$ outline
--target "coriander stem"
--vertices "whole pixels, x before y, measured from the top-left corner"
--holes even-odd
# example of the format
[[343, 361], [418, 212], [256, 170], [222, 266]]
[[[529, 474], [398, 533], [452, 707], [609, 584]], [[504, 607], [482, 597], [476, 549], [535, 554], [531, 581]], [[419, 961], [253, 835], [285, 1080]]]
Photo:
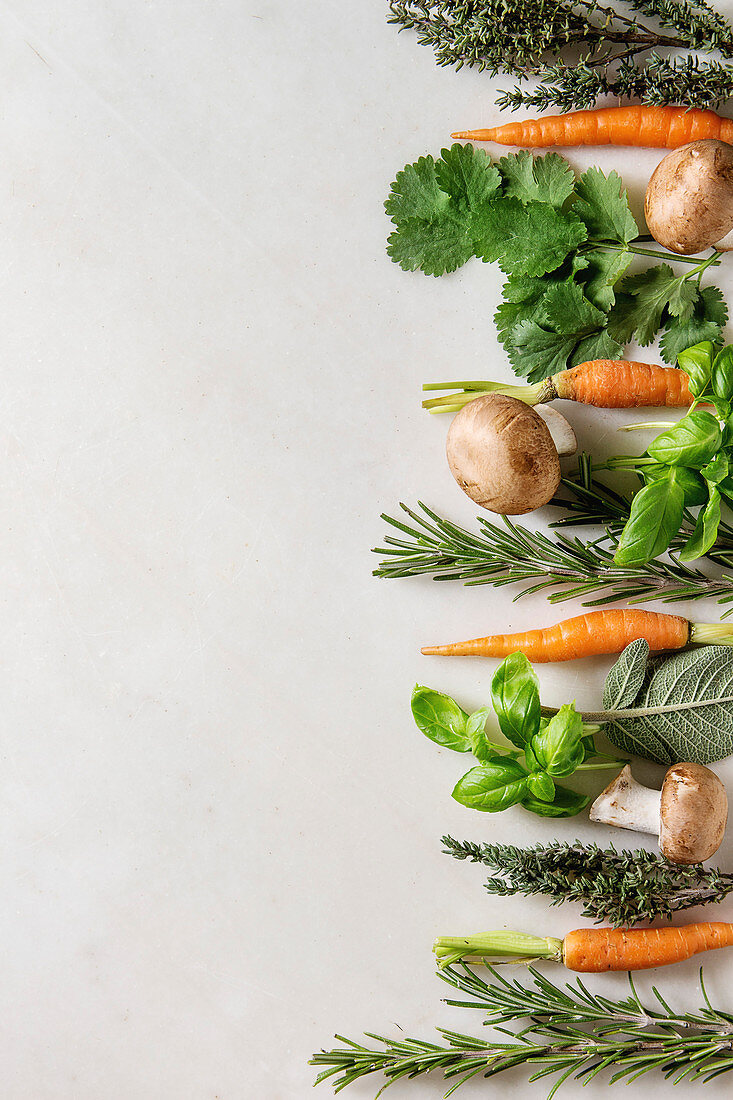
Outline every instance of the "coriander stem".
[[621, 252], [627, 252], [667, 261], [677, 261], [696, 265], [696, 270], [703, 270], [709, 266], [718, 266], [720, 261], [717, 257], [721, 255], [717, 250], [706, 260], [700, 263], [699, 258], [695, 256], [691, 257], [668, 252], [646, 249], [630, 244], [623, 244], [606, 241], [592, 241], [592, 246], [596, 248]]

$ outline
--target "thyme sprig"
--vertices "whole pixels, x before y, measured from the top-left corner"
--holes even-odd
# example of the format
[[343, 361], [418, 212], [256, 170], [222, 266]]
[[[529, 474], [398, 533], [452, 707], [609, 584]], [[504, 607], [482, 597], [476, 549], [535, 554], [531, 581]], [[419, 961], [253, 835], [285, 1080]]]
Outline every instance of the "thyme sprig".
[[[630, 995], [616, 999], [592, 994], [580, 980], [560, 987], [530, 967], [531, 985], [505, 978], [488, 966], [489, 980], [466, 964], [444, 968], [438, 975], [461, 997], [445, 1000], [448, 1005], [484, 1012], [486, 1024], [497, 1029], [497, 1037], [489, 1040], [438, 1027], [443, 1044], [412, 1038], [392, 1039], [370, 1032], [365, 1035], [374, 1044], [366, 1046], [337, 1034], [341, 1046], [314, 1054], [309, 1064], [325, 1067], [319, 1074], [315, 1083], [331, 1080], [336, 1091], [372, 1074], [381, 1073], [388, 1083], [438, 1072], [452, 1082], [445, 1097], [476, 1076], [491, 1077], [512, 1067], [527, 1066], [530, 1082], [554, 1075], [549, 1097], [570, 1077], [586, 1083], [605, 1070], [610, 1071], [609, 1083], [631, 1080], [654, 1069], [673, 1082], [711, 1080], [733, 1068], [733, 1015], [712, 1007], [700, 972], [700, 989], [704, 1006], [696, 1011], [678, 1012], [671, 1008], [655, 986], [650, 990], [659, 1007], [644, 1005], [629, 974]], [[518, 1030], [509, 1030], [505, 1024], [525, 1020], [529, 1022]]]
[[[416, 31], [418, 43], [431, 47], [440, 66], [474, 66], [493, 74], [506, 73], [518, 76], [521, 84], [498, 94], [499, 107], [533, 106], [542, 109], [552, 106], [565, 110], [590, 108], [603, 96], [636, 98], [650, 104], [679, 103], [704, 108], [717, 106], [733, 94], [733, 69], [716, 59], [698, 57], [716, 52], [724, 58], [733, 57], [733, 27], [704, 0], [628, 0], [626, 8], [601, 4], [593, 0], [390, 0], [388, 22]], [[540, 79], [532, 92], [519, 86], [531, 75]], [[684, 49], [695, 52], [681, 56], [667, 56], [666, 51]], [[638, 17], [651, 18], [662, 30]]]
[[503, 517], [504, 527], [478, 516], [479, 532], [475, 534], [439, 516], [424, 504], [419, 502], [420, 512], [400, 504], [411, 524], [384, 514], [380, 517], [401, 536], [385, 535], [382, 545], [372, 550], [383, 557], [373, 575], [388, 578], [427, 575], [438, 581], [459, 580], [468, 585], [488, 584], [498, 587], [516, 583], [523, 586], [515, 598], [543, 590], [552, 604], [581, 597], [584, 606], [599, 606], [621, 601], [647, 601], [678, 602], [712, 597], [725, 606], [733, 602], [733, 576], [712, 577], [675, 561], [653, 561], [642, 567], [618, 567], [613, 560], [617, 534], [629, 513], [623, 497], [604, 487], [591, 492], [582, 482], [570, 479], [564, 484], [567, 495], [554, 501], [569, 513], [556, 523], [560, 525], [603, 523], [606, 528], [604, 534], [589, 543], [560, 533], [551, 537], [528, 529]]
[[606, 922], [616, 927], [651, 921], [660, 917], [671, 918], [674, 913], [697, 906], [720, 902], [733, 892], [733, 874], [700, 865], [673, 864], [658, 855], [644, 850], [617, 850], [612, 846], [605, 849], [576, 840], [572, 843], [558, 841], [522, 848], [511, 845], [459, 841], [445, 835], [442, 839], [445, 854], [489, 867], [493, 873], [484, 885], [489, 893], [501, 896], [518, 894], [546, 896], [554, 906], [567, 901], [583, 904], [582, 915], [599, 923]]

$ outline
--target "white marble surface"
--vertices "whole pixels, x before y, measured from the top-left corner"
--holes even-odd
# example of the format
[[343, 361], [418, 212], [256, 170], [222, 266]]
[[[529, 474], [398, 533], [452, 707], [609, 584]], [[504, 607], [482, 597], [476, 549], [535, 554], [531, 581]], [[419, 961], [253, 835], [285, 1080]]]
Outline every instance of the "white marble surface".
[[[389, 181], [405, 162], [442, 146], [453, 128], [494, 118], [492, 82], [484, 75], [437, 69], [430, 54], [386, 24], [382, 3], [122, 0], [0, 1], [2, 392], [0, 506], [3, 720], [0, 778], [2, 1094], [5, 1100], [290, 1100], [311, 1095], [310, 1053], [338, 1032], [403, 1028], [419, 1035], [453, 1021], [434, 975], [429, 945], [438, 931], [506, 925], [560, 934], [578, 920], [575, 912], [484, 896], [481, 872], [440, 855], [441, 833], [529, 842], [550, 836], [600, 838], [586, 822], [547, 824], [516, 811], [486, 819], [451, 802], [457, 760], [421, 739], [410, 722], [408, 693], [418, 678], [481, 704], [494, 665], [422, 659], [421, 642], [553, 618], [542, 598], [511, 605], [509, 592], [371, 579], [382, 511], [420, 499], [469, 524], [476, 510], [455, 488], [442, 457], [445, 424], [419, 411], [420, 383], [444, 375], [511, 377], [490, 321], [498, 293], [497, 270], [475, 263], [445, 281], [406, 275], [385, 258], [383, 201]], [[545, 699], [597, 705], [605, 661], [542, 670]], [[658, 153], [573, 152], [572, 162], [622, 170], [637, 203]], [[582, 441], [611, 447], [618, 415], [573, 413]], [[733, 958], [721, 954], [707, 966], [711, 995], [730, 1006]], [[519, 1077], [466, 1087], [465, 1095], [545, 1095]], [[690, 998], [697, 962], [662, 977], [677, 1002]], [[442, 1096], [437, 1082], [394, 1086], [391, 1097]], [[731, 1086], [717, 1081], [704, 1095], [723, 1098]], [[356, 1099], [374, 1096], [371, 1083], [350, 1090]], [[733, 867], [733, 841], [721, 861]], [[719, 281], [733, 293], [730, 270]]]

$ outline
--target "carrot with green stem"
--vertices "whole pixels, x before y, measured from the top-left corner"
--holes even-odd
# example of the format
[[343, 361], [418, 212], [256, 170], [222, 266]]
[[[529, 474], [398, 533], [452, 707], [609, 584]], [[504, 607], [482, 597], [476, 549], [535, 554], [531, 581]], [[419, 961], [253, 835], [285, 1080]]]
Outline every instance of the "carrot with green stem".
[[733, 625], [693, 623], [682, 617], [639, 609], [601, 609], [567, 619], [547, 628], [509, 634], [492, 635], [456, 643], [423, 647], [421, 652], [426, 655], [451, 656], [474, 656], [503, 658], [514, 652], [521, 652], [532, 661], [540, 663], [567, 661], [592, 656], [620, 653], [634, 640], [644, 638], [653, 651], [678, 650], [689, 644], [697, 645], [712, 644], [733, 646]]
[[453, 133], [451, 138], [475, 141], [490, 141], [504, 145], [528, 147], [559, 147], [608, 145], [666, 148], [673, 149], [699, 139], [712, 138], [733, 143], [733, 120], [724, 118], [710, 110], [690, 109], [678, 106], [641, 106], [612, 107], [578, 111], [509, 123], [495, 127]]
[[567, 968], [576, 972], [597, 973], [609, 971], [633, 971], [658, 967], [682, 961], [704, 951], [733, 946], [733, 924], [725, 922], [698, 922], [686, 926], [643, 929], [588, 928], [571, 931], [564, 938], [542, 937], [505, 931], [495, 931], [463, 937], [438, 937], [433, 947], [441, 969], [462, 960], [488, 959], [494, 961], [503, 958], [530, 963], [545, 960], [562, 963]]
[[423, 391], [451, 389], [459, 391], [423, 401], [422, 406], [432, 413], [455, 412], [484, 393], [491, 392], [515, 398], [532, 406], [558, 399], [569, 400], [604, 408], [662, 407], [680, 408], [689, 407], [692, 402], [688, 375], [680, 369], [625, 360], [600, 359], [586, 362], [560, 372], [534, 385], [514, 386], [487, 381], [467, 381], [424, 384]]

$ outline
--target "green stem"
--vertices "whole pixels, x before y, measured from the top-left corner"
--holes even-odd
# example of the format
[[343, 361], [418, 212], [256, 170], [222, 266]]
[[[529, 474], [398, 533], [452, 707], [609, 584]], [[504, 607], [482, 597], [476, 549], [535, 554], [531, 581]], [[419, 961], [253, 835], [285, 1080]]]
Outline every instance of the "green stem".
[[440, 937], [435, 940], [433, 947], [441, 969], [465, 958], [521, 958], [529, 962], [545, 959], [562, 962], [563, 944], [562, 940], [551, 937], [544, 938], [508, 931], [492, 931], [463, 937]]
[[695, 256], [685, 256], [672, 253], [641, 248], [637, 246], [606, 241], [593, 241], [588, 243], [594, 248], [622, 252], [628, 252], [665, 261], [681, 262], [696, 265], [694, 271], [689, 274], [686, 279], [710, 266], [718, 266], [721, 261], [717, 258], [722, 254], [715, 250], [711, 256], [702, 262]]

